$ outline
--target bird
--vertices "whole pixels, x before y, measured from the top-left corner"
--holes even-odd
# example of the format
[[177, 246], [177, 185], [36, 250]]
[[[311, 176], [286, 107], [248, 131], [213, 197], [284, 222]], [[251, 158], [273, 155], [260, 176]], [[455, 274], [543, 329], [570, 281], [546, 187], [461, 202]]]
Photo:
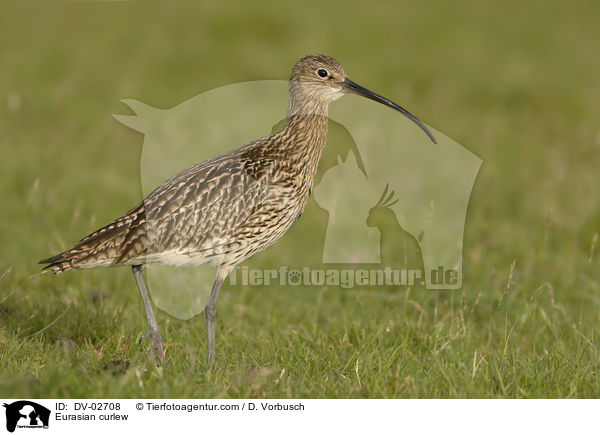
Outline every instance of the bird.
[[366, 226], [378, 228], [381, 235], [380, 242], [380, 246], [381, 264], [387, 265], [405, 270], [411, 273], [417, 273], [419, 276], [411, 275], [419, 280], [424, 277], [423, 255], [417, 238], [405, 230], [399, 222], [395, 212], [391, 207], [399, 202], [399, 198], [396, 198], [394, 190], [389, 191], [389, 184], [386, 184], [384, 191], [376, 204], [370, 209], [366, 222]]
[[82, 239], [69, 249], [39, 262], [46, 265], [43, 271], [58, 274], [69, 270], [118, 266], [131, 266], [146, 313], [149, 329], [139, 340], [150, 339], [150, 351], [158, 364], [164, 364], [165, 353], [162, 339], [142, 269], [154, 263], [179, 266], [197, 266], [207, 264], [216, 267], [216, 276], [204, 310], [207, 330], [207, 365], [212, 366], [216, 356], [215, 324], [217, 313], [217, 301], [223, 282], [237, 265], [268, 247], [281, 238], [300, 217], [311, 195], [319, 161], [326, 143], [329, 104], [347, 94], [355, 94], [373, 100], [399, 112], [420, 127], [435, 144], [437, 139], [421, 121], [398, 104], [350, 80], [341, 64], [332, 57], [321, 54], [311, 54], [295, 62], [289, 82], [289, 98], [286, 120], [281, 130], [252, 141], [241, 147], [193, 165], [173, 176], [158, 186], [141, 202], [126, 213]]

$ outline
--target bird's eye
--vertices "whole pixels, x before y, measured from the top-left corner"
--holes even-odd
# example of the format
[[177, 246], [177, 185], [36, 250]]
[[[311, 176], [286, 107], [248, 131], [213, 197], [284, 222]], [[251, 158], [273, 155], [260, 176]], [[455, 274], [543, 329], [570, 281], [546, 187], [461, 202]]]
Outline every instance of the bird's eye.
[[318, 75], [322, 78], [324, 78], [328, 76], [328, 72], [324, 69], [319, 69], [317, 72]]

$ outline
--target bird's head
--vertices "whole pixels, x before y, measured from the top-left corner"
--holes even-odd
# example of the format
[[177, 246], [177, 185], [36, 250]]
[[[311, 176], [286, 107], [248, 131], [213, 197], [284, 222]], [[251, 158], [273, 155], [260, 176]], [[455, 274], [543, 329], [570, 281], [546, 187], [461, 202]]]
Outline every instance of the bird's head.
[[293, 98], [301, 99], [305, 102], [321, 103], [328, 104], [348, 93], [359, 95], [378, 102], [401, 113], [419, 126], [429, 137], [436, 144], [435, 138], [426, 126], [417, 118], [405, 109], [392, 101], [359, 85], [348, 78], [344, 69], [340, 63], [331, 57], [319, 54], [305, 56], [295, 64], [290, 81], [290, 90]]
[[397, 222], [396, 214], [391, 207], [392, 206], [399, 202], [399, 198], [395, 198], [395, 191], [393, 190], [389, 193], [389, 184], [386, 184], [385, 188], [378, 202], [370, 210], [366, 222], [367, 226], [372, 227], [379, 227], [384, 226], [383, 223], [386, 222], [390, 223]]
[[307, 56], [301, 59], [295, 64], [290, 81], [292, 88], [296, 87], [301, 89], [312, 97], [329, 102], [337, 99], [343, 96], [342, 87], [341, 83], [346, 79], [346, 74], [341, 64], [337, 61], [329, 56], [316, 54]]

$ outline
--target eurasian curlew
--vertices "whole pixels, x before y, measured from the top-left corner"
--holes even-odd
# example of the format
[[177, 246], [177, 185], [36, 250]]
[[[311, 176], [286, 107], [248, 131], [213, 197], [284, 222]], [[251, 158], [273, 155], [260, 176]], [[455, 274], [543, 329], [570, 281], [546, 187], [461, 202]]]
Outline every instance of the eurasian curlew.
[[149, 330], [142, 338], [151, 338], [151, 351], [163, 363], [164, 355], [162, 340], [142, 270], [146, 264], [193, 265], [210, 264], [216, 266], [217, 274], [205, 310], [208, 338], [208, 364], [212, 363], [215, 356], [215, 335], [216, 303], [222, 283], [235, 266], [269, 246], [285, 234], [302, 213], [311, 194], [315, 175], [321, 154], [326, 142], [329, 103], [349, 92], [374, 100], [400, 112], [414, 122], [435, 142], [433, 135], [418, 119], [396, 103], [351, 81], [338, 61], [326, 55], [309, 55], [299, 60], [294, 66], [290, 81], [290, 95], [286, 123], [279, 132], [257, 139], [242, 147], [194, 165], [165, 181], [129, 212], [84, 238], [68, 250], [41, 261], [51, 272], [58, 273], [72, 269], [127, 265], [132, 267], [147, 315]]

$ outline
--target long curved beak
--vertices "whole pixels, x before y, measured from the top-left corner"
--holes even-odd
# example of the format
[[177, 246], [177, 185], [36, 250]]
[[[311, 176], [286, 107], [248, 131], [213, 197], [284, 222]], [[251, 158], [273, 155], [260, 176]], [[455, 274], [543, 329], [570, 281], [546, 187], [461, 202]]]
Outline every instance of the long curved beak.
[[341, 83], [343, 91], [356, 94], [378, 102], [386, 106], [398, 111], [415, 123], [426, 133], [433, 143], [437, 143], [436, 139], [426, 126], [416, 117], [399, 105], [388, 99], [382, 96], [359, 85], [348, 78], [344, 78], [346, 79]]

